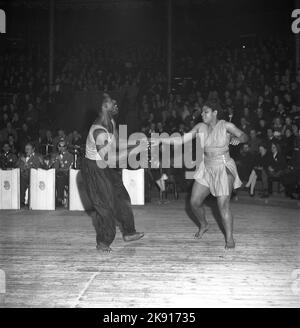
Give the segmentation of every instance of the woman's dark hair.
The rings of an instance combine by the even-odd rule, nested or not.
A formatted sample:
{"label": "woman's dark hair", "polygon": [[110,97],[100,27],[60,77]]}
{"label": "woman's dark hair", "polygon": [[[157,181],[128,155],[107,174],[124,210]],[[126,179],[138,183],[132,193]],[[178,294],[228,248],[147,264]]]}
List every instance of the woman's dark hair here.
{"label": "woman's dark hair", "polygon": [[272,142],[271,145],[272,146],[270,147],[271,149],[273,144],[276,148],[278,153],[281,154],[281,149],[280,145],[276,142]]}
{"label": "woman's dark hair", "polygon": [[211,108],[212,111],[217,111],[217,116],[220,120],[221,119],[224,117],[224,112],[219,102],[215,100],[209,100],[205,102],[203,106],[205,106]]}

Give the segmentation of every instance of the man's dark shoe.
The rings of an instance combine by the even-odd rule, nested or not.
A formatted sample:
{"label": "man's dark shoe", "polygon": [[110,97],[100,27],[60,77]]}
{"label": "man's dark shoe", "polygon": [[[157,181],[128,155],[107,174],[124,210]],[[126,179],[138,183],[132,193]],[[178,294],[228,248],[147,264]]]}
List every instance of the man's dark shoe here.
{"label": "man's dark shoe", "polygon": [[124,235],[123,238],[125,242],[129,242],[134,241],[141,239],[144,235],[144,233],[142,233],[136,232],[136,233],[128,235]]}

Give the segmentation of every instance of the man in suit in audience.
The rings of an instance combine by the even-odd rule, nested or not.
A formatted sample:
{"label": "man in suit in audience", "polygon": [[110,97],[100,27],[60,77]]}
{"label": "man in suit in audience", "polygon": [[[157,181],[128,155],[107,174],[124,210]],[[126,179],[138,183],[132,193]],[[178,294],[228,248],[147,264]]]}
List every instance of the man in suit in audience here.
{"label": "man in suit in audience", "polygon": [[25,155],[21,155],[17,163],[17,167],[20,168],[20,196],[21,206],[25,206],[25,194],[28,187],[29,190],[30,182],[30,169],[32,168],[34,169],[43,168],[44,164],[43,165],[43,160],[41,156],[35,152],[35,148],[32,142],[27,142],[25,146]]}
{"label": "man in suit in audience", "polygon": [[17,161],[17,156],[13,153],[12,153],[9,145],[6,141],[6,144],[5,142],[2,149],[3,151],[0,155],[0,168],[3,170],[14,168],[15,168]]}
{"label": "man in suit in audience", "polygon": [[55,168],[56,172],[56,198],[58,206],[63,205],[64,197],[64,192],[65,188],[69,183],[69,169],[73,167],[74,158],[71,153],[67,151],[67,145],[65,139],[61,138],[58,143],[58,153],[54,155],[51,161],[50,167]]}

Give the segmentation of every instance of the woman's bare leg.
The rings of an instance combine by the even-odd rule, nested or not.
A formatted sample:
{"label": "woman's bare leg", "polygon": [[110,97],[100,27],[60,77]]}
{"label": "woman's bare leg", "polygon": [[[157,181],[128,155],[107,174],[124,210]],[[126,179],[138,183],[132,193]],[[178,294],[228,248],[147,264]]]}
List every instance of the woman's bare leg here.
{"label": "woman's bare leg", "polygon": [[250,187],[254,176],[256,175],[255,170],[252,170],[248,179],[248,181],[246,185],[244,186],[247,188],[249,188]]}
{"label": "woman's bare leg", "polygon": [[233,217],[230,208],[230,203],[231,193],[233,188],[233,184],[234,178],[232,174],[228,173],[229,195],[227,196],[218,196],[217,198],[218,208],[219,208],[222,219],[223,224],[225,231],[225,235],[226,243],[225,248],[227,249],[234,248],[235,246],[235,242],[233,238]]}
{"label": "woman's bare leg", "polygon": [[205,199],[209,194],[210,193],[209,188],[203,185],[202,185],[195,181],[193,186],[190,203],[193,211],[199,222],[200,226],[198,231],[195,235],[195,238],[199,238],[198,239],[202,238],[203,234],[207,231],[209,226],[207,221],[205,217],[205,212],[204,208],[203,203]]}
{"label": "woman's bare leg", "polygon": [[254,193],[255,188],[257,179],[257,175],[255,174],[253,177],[252,182],[251,180],[250,191],[250,195],[253,195]]}

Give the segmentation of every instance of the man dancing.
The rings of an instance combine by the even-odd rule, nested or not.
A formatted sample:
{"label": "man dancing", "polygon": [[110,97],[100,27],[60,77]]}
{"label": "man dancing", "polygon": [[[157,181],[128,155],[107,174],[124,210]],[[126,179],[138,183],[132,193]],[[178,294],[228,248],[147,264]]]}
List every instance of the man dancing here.
{"label": "man dancing", "polygon": [[[97,249],[104,252],[111,252],[110,246],[114,239],[116,234],[117,223],[123,235],[123,239],[127,242],[137,240],[143,237],[145,233],[136,232],[133,213],[130,204],[130,198],[123,184],[120,174],[113,168],[109,167],[111,163],[118,161],[127,157],[127,149],[123,149],[119,146],[118,157],[113,151],[116,147],[117,134],[113,117],[119,112],[115,101],[108,94],[104,94],[99,116],[91,127],[86,142],[86,154],[82,164],[82,174],[86,187],[87,193],[93,207],[92,216],[93,222],[96,232]],[[140,146],[133,149],[130,154],[135,153],[137,149],[147,149],[148,143],[142,141]],[[102,165],[105,162],[108,166]]]}

